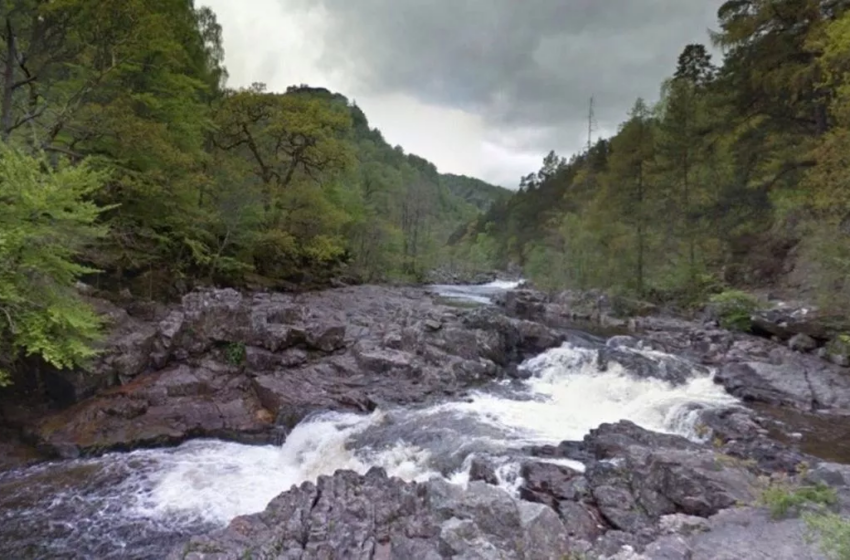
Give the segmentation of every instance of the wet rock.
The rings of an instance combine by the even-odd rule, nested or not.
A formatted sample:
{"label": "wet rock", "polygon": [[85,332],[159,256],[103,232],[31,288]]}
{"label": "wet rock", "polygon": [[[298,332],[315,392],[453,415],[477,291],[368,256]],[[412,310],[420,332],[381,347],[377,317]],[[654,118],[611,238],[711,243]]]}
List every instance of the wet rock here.
{"label": "wet rock", "polygon": [[608,527],[633,535],[644,536],[653,534],[662,516],[678,513],[702,517],[707,517],[723,509],[753,498],[756,478],[743,462],[725,461],[712,449],[681,437],[647,431],[629,422],[624,421],[613,424],[604,424],[586,436],[581,445],[597,459],[588,465],[585,475],[589,498],[572,491],[564,483],[564,478],[553,478],[552,472],[527,490],[525,496],[549,504],[565,500],[588,503],[596,509]]}
{"label": "wet rock", "polygon": [[115,329],[91,385],[58,377],[52,385],[72,403],[81,395],[112,386],[93,398],[47,418],[27,430],[30,436],[50,448],[72,445],[86,453],[180,441],[193,436],[222,436],[253,440],[278,436],[275,421],[286,431],[310,413],[330,410],[369,412],[380,403],[413,403],[460,392],[465,388],[508,375],[523,358],[559,344],[565,336],[539,324],[509,318],[495,310],[458,310],[438,304],[423,290],[359,286],[298,295],[260,293],[243,294],[234,290],[201,290],[187,294],[180,305],[157,313],[152,322],[141,322],[114,306],[106,308],[116,316]]}
{"label": "wet rock", "polygon": [[474,458],[471,462],[469,472],[469,481],[481,481],[487,483],[487,484],[498,485],[498,479],[493,465],[479,458]]}
{"label": "wet rock", "polygon": [[704,367],[674,355],[654,355],[643,353],[635,346],[605,346],[599,350],[597,366],[604,372],[615,364],[621,367],[627,374],[646,379],[658,379],[674,385],[684,384],[696,375],[704,375],[708,373]]}
{"label": "wet rock", "polygon": [[121,449],[175,443],[197,434],[251,440],[253,435],[267,431],[271,426],[261,412],[264,408],[251,390],[248,378],[233,375],[232,370],[213,362],[207,362],[198,366],[178,365],[157,373],[140,377],[130,384],[108,390],[99,398],[91,399],[44,419],[28,429],[30,437],[41,441],[43,446],[57,451],[74,446],[86,452],[101,451],[116,448]]}
{"label": "wet rock", "polygon": [[554,511],[541,505],[516,500],[501,489],[476,481],[464,489],[444,482],[408,483],[387,476],[381,469],[373,468],[364,476],[348,471],[338,471],[334,476],[321,476],[316,484],[306,483],[276,497],[262,513],[235,518],[226,529],[193,538],[167,556],[172,560],[237,559],[248,553],[268,558],[374,558],[407,560],[411,558],[433,559],[454,558],[515,559],[562,558],[570,553],[566,530]]}
{"label": "wet rock", "polygon": [[605,533],[607,526],[594,507],[583,502],[568,500],[557,503],[557,511],[565,526],[571,543],[577,543],[581,542],[592,543]]}
{"label": "wet rock", "polygon": [[20,434],[13,430],[5,428],[0,424],[0,473],[9,470],[29,465],[40,461],[46,458],[45,456],[32,446],[21,441]]}
{"label": "wet rock", "polygon": [[812,355],[802,355],[787,348],[764,341],[745,340],[733,343],[726,355],[727,362],[721,366],[716,379],[732,394],[746,401],[760,402],[795,407],[803,410],[834,409],[844,409],[850,406],[850,378],[841,368],[823,361]]}
{"label": "wet rock", "polygon": [[527,454],[534,457],[549,458],[558,458],[574,460],[585,465],[595,459],[591,452],[584,448],[583,442],[571,441],[564,441],[555,446],[549,445],[528,447],[524,449]]}
{"label": "wet rock", "polygon": [[545,504],[557,511],[558,501],[575,499],[575,491],[569,486],[569,482],[580,474],[576,471],[556,464],[537,462],[523,464],[520,472],[524,482],[520,488],[520,495],[524,500]]}
{"label": "wet rock", "polygon": [[524,319],[536,321],[540,320],[546,312],[546,305],[549,300],[548,296],[544,293],[532,290],[522,289],[524,290],[513,290],[506,292],[498,302],[505,310],[509,315]]}

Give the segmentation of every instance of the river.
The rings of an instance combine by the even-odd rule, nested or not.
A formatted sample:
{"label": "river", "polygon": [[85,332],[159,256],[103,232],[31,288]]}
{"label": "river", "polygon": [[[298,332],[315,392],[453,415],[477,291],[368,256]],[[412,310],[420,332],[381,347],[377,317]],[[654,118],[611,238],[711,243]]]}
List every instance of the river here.
{"label": "river", "polygon": [[[519,485],[518,473],[522,447],[579,439],[601,423],[627,419],[649,429],[694,437],[695,408],[730,406],[736,402],[706,375],[694,375],[686,384],[673,387],[659,380],[638,379],[613,366],[602,372],[596,368],[595,351],[579,346],[564,345],[528,360],[520,366],[530,374],[529,380],[496,383],[465,398],[419,408],[390,408],[365,415],[326,413],[309,418],[297,426],[281,446],[251,446],[215,440],[193,440],[173,448],[107,454],[97,458],[54,462],[0,474],[0,558],[139,559],[159,558],[186,536],[226,525],[234,516],[261,511],[274,496],[294,485],[343,468],[363,472],[376,464],[404,480],[424,480],[438,475],[458,484],[465,484],[473,457],[486,457],[496,465],[500,486],[514,493]],[[512,283],[497,283],[481,286],[432,286],[439,295],[485,305],[493,295],[517,285]]]}

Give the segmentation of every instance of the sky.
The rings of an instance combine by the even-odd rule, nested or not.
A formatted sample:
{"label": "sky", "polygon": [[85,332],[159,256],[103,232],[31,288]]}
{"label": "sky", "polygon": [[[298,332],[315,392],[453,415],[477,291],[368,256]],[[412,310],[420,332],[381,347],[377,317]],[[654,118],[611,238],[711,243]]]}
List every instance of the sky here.
{"label": "sky", "polygon": [[372,126],[380,129],[387,141],[434,162],[440,171],[474,176],[509,188],[517,188],[520,176],[539,170],[543,157],[552,149],[564,157],[581,150],[587,144],[589,99],[594,98],[595,138],[613,135],[638,96],[650,101],[657,100],[662,81],[674,71],[677,57],[687,43],[710,43],[707,30],[716,28],[716,13],[722,0],[203,0],[198,2],[213,9],[222,27],[229,87],[241,87],[263,81],[271,91],[284,91],[289,85],[306,84],[345,94],[363,109]]}

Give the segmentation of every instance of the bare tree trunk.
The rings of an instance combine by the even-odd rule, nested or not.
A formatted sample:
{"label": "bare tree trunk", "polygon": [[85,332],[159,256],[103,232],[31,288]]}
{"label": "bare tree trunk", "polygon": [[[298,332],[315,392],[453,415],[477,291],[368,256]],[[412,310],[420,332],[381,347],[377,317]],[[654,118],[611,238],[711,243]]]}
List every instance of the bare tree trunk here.
{"label": "bare tree trunk", "polygon": [[15,38],[13,32],[11,18],[7,17],[5,21],[6,49],[6,56],[5,65],[3,71],[3,81],[2,104],[0,104],[0,141],[7,142],[11,133],[13,122],[13,109],[12,105],[15,75],[15,62],[17,58],[17,54]]}

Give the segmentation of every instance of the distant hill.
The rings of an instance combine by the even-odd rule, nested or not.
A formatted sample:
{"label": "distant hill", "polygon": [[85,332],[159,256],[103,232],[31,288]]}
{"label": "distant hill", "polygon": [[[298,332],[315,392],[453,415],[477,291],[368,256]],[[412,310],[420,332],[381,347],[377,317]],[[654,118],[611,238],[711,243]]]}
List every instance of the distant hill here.
{"label": "distant hill", "polygon": [[352,248],[358,273],[368,279],[376,279],[388,276],[418,276],[449,258],[445,253],[450,235],[475,220],[499,201],[507,200],[511,195],[511,191],[469,176],[440,173],[432,162],[388,143],[379,129],[371,127],[367,117],[359,107],[342,94],[332,92],[325,88],[302,85],[289,87],[285,95],[304,98],[321,103],[328,111],[346,111],[351,117],[351,127],[341,139],[358,162],[346,183],[345,191],[350,189],[345,211],[355,218],[347,232]]}
{"label": "distant hill", "polygon": [[440,179],[441,183],[454,195],[472,205],[481,211],[487,211],[495,202],[504,200],[512,195],[512,191],[505,188],[488,183],[482,180],[464,175],[450,174],[441,174]]}

